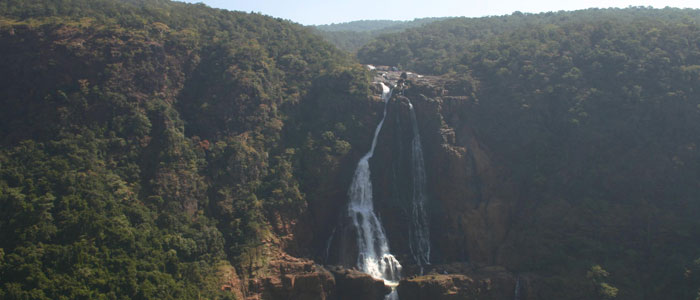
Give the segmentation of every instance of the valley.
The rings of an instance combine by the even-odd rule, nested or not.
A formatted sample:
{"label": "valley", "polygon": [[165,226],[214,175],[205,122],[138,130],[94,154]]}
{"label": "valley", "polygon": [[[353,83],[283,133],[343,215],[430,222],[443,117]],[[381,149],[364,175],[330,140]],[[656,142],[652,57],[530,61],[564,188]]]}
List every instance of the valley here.
{"label": "valley", "polygon": [[696,148],[700,141],[700,11],[692,9],[634,7],[466,18],[428,18],[405,22],[360,22],[315,28],[268,16],[163,0],[9,0],[0,2],[0,94],[0,299],[403,299],[696,299],[700,288],[700,154]]}

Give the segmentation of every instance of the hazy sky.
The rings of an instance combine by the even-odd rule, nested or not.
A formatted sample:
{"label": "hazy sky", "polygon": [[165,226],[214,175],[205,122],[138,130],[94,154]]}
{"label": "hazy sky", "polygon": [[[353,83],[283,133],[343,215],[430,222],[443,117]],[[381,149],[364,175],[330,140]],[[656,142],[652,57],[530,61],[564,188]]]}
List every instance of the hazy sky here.
{"label": "hazy sky", "polygon": [[661,8],[666,6],[686,8],[700,8],[700,0],[522,0],[425,0],[421,1],[411,0],[290,0],[184,0],[191,3],[202,2],[212,7],[249,12],[260,12],[266,15],[290,20],[307,25],[338,23],[356,20],[382,19],[401,20],[410,20],[423,17],[463,16],[474,17],[509,14],[515,11],[527,12],[531,13],[564,10],[573,10],[594,7],[611,7],[650,6]]}

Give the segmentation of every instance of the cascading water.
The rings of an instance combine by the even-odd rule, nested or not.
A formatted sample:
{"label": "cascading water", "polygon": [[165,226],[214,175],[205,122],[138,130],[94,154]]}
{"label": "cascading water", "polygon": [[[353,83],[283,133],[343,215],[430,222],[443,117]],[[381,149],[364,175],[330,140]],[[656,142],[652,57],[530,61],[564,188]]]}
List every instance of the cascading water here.
{"label": "cascading water", "polygon": [[336,229],[337,228],[333,228],[331,234],[326,243],[325,258],[327,263],[329,256],[330,252],[331,244],[335,235]]}
{"label": "cascading water", "polygon": [[413,133],[412,146],[412,171],[413,179],[412,210],[411,227],[409,231],[409,240],[410,250],[414,259],[421,269],[421,273],[423,273],[423,266],[430,264],[430,242],[428,220],[425,210],[425,204],[427,200],[426,191],[426,177],[422,146],[415,113],[413,106],[409,99],[409,107]]}
{"label": "cascading water", "polygon": [[521,292],[522,288],[521,284],[521,280],[520,276],[518,276],[516,282],[514,293],[514,300],[521,300]]}
{"label": "cascading water", "polygon": [[395,257],[390,253],[384,229],[374,211],[372,188],[370,177],[369,159],[373,156],[379,133],[386,117],[388,100],[391,96],[391,89],[382,83],[383,91],[382,95],[385,105],[382,119],[375,130],[370,150],[360,160],[355,171],[349,191],[348,213],[357,232],[358,259],[356,264],[360,270],[376,278],[384,280],[385,284],[392,287],[392,293],[388,295],[386,299],[399,299],[394,287],[397,285],[400,278],[401,265]]}

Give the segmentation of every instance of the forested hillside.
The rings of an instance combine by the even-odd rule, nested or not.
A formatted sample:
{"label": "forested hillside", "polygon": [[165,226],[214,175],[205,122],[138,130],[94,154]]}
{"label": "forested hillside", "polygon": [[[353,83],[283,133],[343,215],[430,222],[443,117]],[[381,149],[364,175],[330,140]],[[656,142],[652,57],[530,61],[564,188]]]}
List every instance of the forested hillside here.
{"label": "forested hillside", "polygon": [[302,26],[260,15],[231,12],[195,5],[159,0],[63,0],[57,1],[11,0],[0,2],[0,98],[3,108],[0,112],[0,290],[1,299],[192,299],[236,296],[221,289],[224,274],[246,276],[263,272],[274,248],[308,254],[308,244],[280,240],[293,232],[292,220],[305,211],[315,183],[351,152],[351,143],[365,142],[363,118],[372,116],[366,70],[349,63],[350,59]]}
{"label": "forested hillside", "polygon": [[[697,259],[700,255],[700,203],[697,196],[700,192],[700,154],[697,149],[700,139],[700,12],[696,10],[630,8],[535,14],[514,13],[508,16],[472,19],[460,18],[433,23],[417,29],[379,37],[357,52],[362,63],[396,65],[407,70],[440,75],[452,80],[444,94],[467,96],[470,102],[443,108],[444,122],[463,124],[507,171],[508,177],[518,188],[518,201],[506,241],[495,253],[497,263],[519,272],[539,274],[548,278],[549,285],[539,296],[543,299],[591,299],[587,291],[618,299],[694,299],[698,294]],[[599,287],[589,289],[585,286],[591,282]]]}
{"label": "forested hillside", "polygon": [[[383,299],[390,289],[381,281],[353,269],[358,261],[356,231],[346,230],[348,191],[356,164],[369,149],[378,120],[387,120],[377,139],[375,158],[366,163],[375,209],[386,231],[386,244],[404,267],[398,291],[402,299],[430,298],[531,299],[697,299],[700,290],[700,106],[700,12],[696,10],[633,8],[437,20],[424,18],[407,23],[363,22],[314,29],[280,19],[164,0],[0,0],[0,220],[0,299]],[[413,147],[422,143],[421,154],[430,266],[414,262],[410,241]],[[394,66],[426,75],[368,72],[360,63]],[[398,84],[385,106],[372,79]],[[335,47],[318,35],[319,31],[338,38]],[[355,59],[346,53],[362,46]]]}
{"label": "forested hillside", "polygon": [[382,34],[395,33],[411,28],[419,27],[433,22],[445,19],[446,18],[421,18],[410,21],[376,20],[366,20],[343,23],[313,26],[321,36],[340,49],[352,53],[354,53],[363,46]]}

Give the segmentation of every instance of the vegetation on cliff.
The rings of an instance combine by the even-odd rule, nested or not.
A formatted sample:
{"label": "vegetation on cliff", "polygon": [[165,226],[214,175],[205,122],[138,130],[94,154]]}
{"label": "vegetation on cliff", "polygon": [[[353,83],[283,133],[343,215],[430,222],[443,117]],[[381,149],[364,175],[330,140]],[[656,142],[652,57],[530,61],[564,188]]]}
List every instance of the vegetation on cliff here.
{"label": "vegetation on cliff", "polygon": [[419,27],[433,22],[445,19],[446,18],[421,18],[410,21],[378,20],[365,20],[334,24],[314,26],[318,33],[335,46],[350,53],[354,53],[362,47],[380,35],[400,32],[409,28]]}
{"label": "vegetation on cliff", "polygon": [[[279,19],[162,0],[8,0],[0,2],[0,104],[0,299],[227,298],[235,294],[221,291],[221,270],[235,270],[243,277],[265,274],[269,258],[282,250],[297,256],[313,257],[322,252],[342,209],[354,163],[365,150],[383,104],[371,95],[370,73],[308,28]],[[404,97],[416,97],[416,107],[433,107],[431,125],[446,135],[423,136],[439,148],[443,136],[455,144],[478,145],[480,155],[463,158],[474,167],[487,154],[506,176],[474,184],[476,191],[495,180],[513,182],[516,200],[503,244],[478,255],[459,248],[460,256],[474,264],[499,264],[538,282],[529,295],[545,299],[693,299],[700,285],[699,152],[700,13],[696,10],[631,8],[446,20],[378,37],[357,53],[363,63],[394,65],[423,73],[441,75],[446,88],[408,83]],[[352,50],[380,31],[366,29],[356,43],[342,36],[341,47]],[[455,211],[483,200],[455,198]],[[465,126],[442,129],[442,121]],[[497,224],[499,213],[487,215]]]}
{"label": "vegetation on cliff", "polygon": [[322,179],[308,179],[334,172],[358,140],[363,142],[364,118],[373,114],[366,71],[303,26],[265,16],[212,9],[202,5],[157,0],[131,1],[97,0],[12,0],[0,2],[0,68],[5,76],[0,83],[0,218],[0,299],[61,299],[134,298],[147,299],[233,297],[219,290],[218,266],[232,263],[244,277],[263,271],[270,247],[291,248],[302,254],[309,250],[278,239],[293,233],[287,222],[305,212],[310,196],[305,194]]}
{"label": "vegetation on cliff", "polygon": [[[700,95],[697,86],[700,79],[700,14],[697,10],[629,8],[602,10],[597,9],[531,15],[518,13],[508,16],[473,19],[459,18],[438,22],[396,34],[381,36],[360,50],[357,54],[363,63],[398,65],[405,69],[450,77],[454,82],[445,93],[468,96],[471,102],[445,114],[464,122],[514,182],[519,193],[514,219],[506,242],[497,249],[496,262],[518,272],[531,272],[546,277],[549,285],[539,296],[544,299],[589,299],[598,293],[622,299],[687,299],[696,297],[700,285],[692,270],[700,249],[699,227],[700,155],[697,149],[700,135]],[[598,275],[586,278],[587,271],[598,264],[607,270],[604,282]]]}

